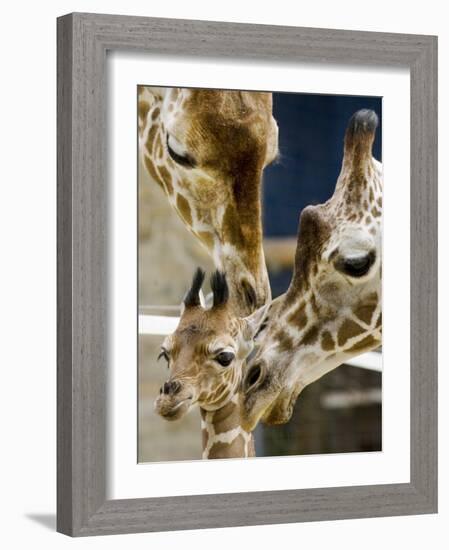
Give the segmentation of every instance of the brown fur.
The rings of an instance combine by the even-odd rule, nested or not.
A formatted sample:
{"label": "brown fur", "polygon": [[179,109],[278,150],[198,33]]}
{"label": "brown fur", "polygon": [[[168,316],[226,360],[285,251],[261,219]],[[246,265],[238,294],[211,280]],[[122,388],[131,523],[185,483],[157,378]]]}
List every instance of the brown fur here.
{"label": "brown fur", "polygon": [[364,302],[357,305],[353,310],[355,315],[366,324],[368,325],[371,323],[372,317],[374,313],[377,306],[377,302],[378,298],[377,293],[373,293],[369,296],[368,296]]}
{"label": "brown fur", "polygon": [[192,223],[192,218],[191,209],[188,202],[184,196],[178,193],[176,202],[177,208],[183,220],[190,226]]}
{"label": "brown fur", "polygon": [[244,439],[242,435],[238,435],[231,443],[225,443],[219,442],[214,444],[211,448],[209,452],[208,459],[216,459],[233,457],[240,457],[244,455],[245,443]]}
{"label": "brown fur", "polygon": [[144,157],[144,162],[145,166],[153,180],[159,185],[163,188],[163,182],[160,177],[154,164],[151,159],[147,156]]}
{"label": "brown fur", "polygon": [[158,169],[159,173],[165,187],[168,194],[172,196],[173,192],[172,178],[169,171],[167,170],[165,166],[162,165],[158,167]]}
{"label": "brown fur", "polygon": [[365,329],[350,319],[345,319],[340,327],[338,331],[337,340],[340,347],[344,346],[348,340],[365,332]]}
{"label": "brown fur", "polygon": [[279,352],[281,353],[288,350],[292,349],[293,344],[293,340],[292,339],[286,331],[282,329],[280,329],[276,334],[276,339],[278,344]]}
{"label": "brown fur", "polygon": [[335,347],[335,343],[333,338],[329,331],[325,330],[321,335],[321,346],[323,350],[328,351],[332,351]]}
{"label": "brown fur", "polygon": [[373,335],[368,335],[348,349],[348,353],[359,352],[364,352],[362,351],[373,349],[373,346],[376,347],[380,345],[380,341],[372,336]]}
{"label": "brown fur", "polygon": [[301,340],[299,345],[304,346],[311,345],[315,343],[317,341],[319,333],[319,327],[316,325],[312,325],[306,332],[303,336]]}
{"label": "brown fur", "polygon": [[299,305],[297,309],[296,308],[288,318],[289,323],[295,326],[301,330],[306,326],[307,322],[307,315],[305,311],[306,307],[305,301]]}

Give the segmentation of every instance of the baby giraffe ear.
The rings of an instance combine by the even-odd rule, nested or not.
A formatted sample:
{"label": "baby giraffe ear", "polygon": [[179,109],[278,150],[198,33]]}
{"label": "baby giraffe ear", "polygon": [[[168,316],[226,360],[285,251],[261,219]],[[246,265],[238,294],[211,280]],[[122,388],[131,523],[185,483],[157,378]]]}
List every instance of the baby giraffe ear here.
{"label": "baby giraffe ear", "polygon": [[246,337],[252,340],[256,335],[258,331],[263,323],[267,315],[271,303],[267,303],[255,311],[250,315],[244,318],[246,324],[247,332]]}

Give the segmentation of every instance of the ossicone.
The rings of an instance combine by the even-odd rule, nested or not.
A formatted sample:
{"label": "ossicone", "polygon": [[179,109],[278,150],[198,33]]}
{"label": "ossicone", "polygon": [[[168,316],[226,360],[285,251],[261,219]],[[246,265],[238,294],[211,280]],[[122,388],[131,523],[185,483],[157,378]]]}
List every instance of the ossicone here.
{"label": "ossicone", "polygon": [[213,307],[219,307],[224,305],[228,302],[229,296],[229,291],[225,273],[217,270],[212,274],[210,282],[213,295]]}
{"label": "ossicone", "polygon": [[192,280],[191,286],[184,299],[184,304],[186,308],[191,307],[196,307],[201,305],[200,295],[200,291],[204,281],[205,277],[205,272],[201,268],[197,268]]}
{"label": "ossicone", "polygon": [[349,161],[348,157],[357,159],[366,155],[371,156],[371,150],[378,124],[378,115],[372,110],[366,109],[362,109],[353,114],[347,126],[345,137],[345,159]]}

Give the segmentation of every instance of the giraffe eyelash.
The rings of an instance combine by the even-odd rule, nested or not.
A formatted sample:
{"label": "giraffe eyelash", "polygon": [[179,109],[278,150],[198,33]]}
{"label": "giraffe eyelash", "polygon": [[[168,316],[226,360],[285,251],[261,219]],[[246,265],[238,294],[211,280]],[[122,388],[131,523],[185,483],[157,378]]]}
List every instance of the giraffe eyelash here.
{"label": "giraffe eyelash", "polygon": [[167,134],[166,144],[168,152],[173,161],[182,166],[188,168],[194,168],[196,165],[196,163],[192,157],[186,153],[182,154],[177,152],[170,146],[169,141],[170,136],[171,135]]}
{"label": "giraffe eyelash", "polygon": [[169,355],[166,349],[161,349],[161,350],[157,358],[157,362],[158,361],[162,358],[164,358],[167,362],[168,364],[169,360]]}

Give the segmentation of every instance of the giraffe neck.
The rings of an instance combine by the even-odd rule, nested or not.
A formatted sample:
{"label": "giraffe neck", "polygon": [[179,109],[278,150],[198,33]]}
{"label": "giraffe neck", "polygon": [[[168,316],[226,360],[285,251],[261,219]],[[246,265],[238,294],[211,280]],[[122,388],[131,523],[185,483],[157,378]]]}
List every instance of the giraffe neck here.
{"label": "giraffe neck", "polygon": [[319,294],[309,290],[300,301],[293,305],[279,321],[280,329],[276,335],[281,351],[302,350],[301,361],[304,379],[302,380],[304,387],[349,358],[374,349],[380,345],[382,329],[381,318],[381,303],[377,281],[373,281],[371,289],[366,291],[359,301],[355,302],[352,308],[337,308],[333,310]]}
{"label": "giraffe neck", "polygon": [[241,416],[237,396],[234,396],[233,399],[220,409],[213,411],[207,411],[201,408],[200,410],[201,414],[202,440],[203,449],[202,458],[207,459],[232,458],[246,458],[255,456],[254,441],[252,433],[243,429],[240,423]]}

